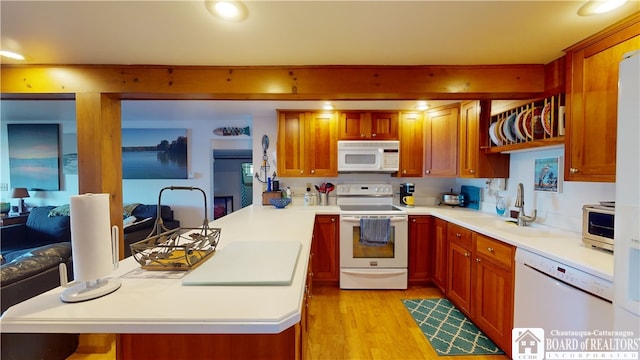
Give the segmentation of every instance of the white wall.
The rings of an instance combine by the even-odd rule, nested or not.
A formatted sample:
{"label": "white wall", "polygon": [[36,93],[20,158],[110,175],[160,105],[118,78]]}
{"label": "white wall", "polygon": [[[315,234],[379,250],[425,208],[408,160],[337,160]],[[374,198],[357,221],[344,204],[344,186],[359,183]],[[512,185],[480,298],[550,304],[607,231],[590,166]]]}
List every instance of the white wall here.
{"label": "white wall", "polygon": [[[557,149],[540,150],[512,153],[510,164],[510,177],[506,183],[506,190],[499,193],[507,200],[508,209],[515,209],[513,205],[515,201],[518,183],[523,183],[524,191],[524,206],[526,214],[530,215],[533,208],[537,209],[537,218],[535,224],[549,226],[579,233],[582,228],[582,205],[587,204],[593,204],[599,201],[614,200],[615,196],[615,183],[578,182],[570,181],[562,181],[560,193],[552,193],[533,191],[534,179],[534,162],[536,158],[564,157],[564,148],[556,148]],[[488,191],[485,190],[480,210],[495,214],[495,198],[488,195]],[[486,179],[478,179],[474,180],[458,179],[458,192],[460,185],[471,185],[486,188]]]}
{"label": "white wall", "polygon": [[[68,204],[71,195],[76,195],[78,191],[78,178],[77,174],[64,174],[61,167],[60,186],[60,191],[29,191],[30,198],[25,198],[25,204],[29,207],[49,205],[57,205]],[[23,121],[3,121],[0,128],[0,183],[8,185],[8,191],[0,191],[0,201],[5,202],[10,202],[12,206],[18,206],[18,199],[10,199],[12,186],[10,182],[8,154],[7,124],[16,123],[26,123]],[[60,118],[53,114],[52,116],[42,117],[36,117],[29,119],[28,123],[37,124],[45,124],[60,123],[60,139],[69,139],[74,137],[76,130],[75,118],[64,117]],[[73,102],[69,105],[73,108]]]}
{"label": "white wall", "polygon": [[[177,123],[157,122],[146,120],[127,119],[123,112],[123,128],[188,128],[188,139],[189,179],[123,179],[123,203],[134,203],[157,204],[160,190],[165,187],[174,186],[196,187],[201,189],[206,193],[207,209],[207,217],[209,221],[213,220],[213,158],[212,149],[248,149],[251,145],[250,140],[246,137],[238,139],[224,139],[214,135],[212,130],[221,126],[219,122],[185,119]],[[181,227],[196,227],[201,226],[205,217],[204,197],[200,191],[165,190],[160,200],[162,205],[169,205],[174,211],[174,215],[181,223]],[[225,121],[223,126],[247,126],[247,122],[241,122]]]}
{"label": "white wall", "polygon": [[[266,134],[270,139],[270,146],[267,154],[271,168],[269,174],[276,172],[277,126],[276,111],[266,113],[253,119],[251,137],[238,140],[213,136],[213,129],[222,126],[247,126],[247,121],[210,121],[184,114],[179,122],[154,121],[147,119],[137,120],[123,108],[123,128],[149,127],[154,128],[189,128],[189,156],[190,178],[182,180],[123,180],[123,198],[125,202],[157,203],[159,190],[163,187],[173,185],[201,187],[206,193],[208,204],[208,218],[213,219],[212,205],[214,184],[212,175],[213,167],[212,149],[253,149],[254,172],[260,170],[262,155],[261,137]],[[524,188],[525,209],[528,215],[534,207],[538,212],[537,224],[546,225],[577,232],[581,232],[582,220],[581,206],[603,200],[613,200],[615,196],[615,183],[564,182],[558,194],[533,192],[534,159],[564,155],[564,148],[511,153],[510,175],[505,190],[499,193],[508,200],[508,206],[513,207],[517,184],[522,181]],[[307,182],[318,185],[325,181],[334,183],[363,181],[392,183],[397,194],[401,182],[413,182],[416,186],[416,205],[437,205],[439,194],[449,190],[460,191],[460,185],[471,185],[486,188],[487,179],[421,178],[398,178],[383,174],[371,175],[357,175],[349,174],[331,178],[280,178],[281,187],[291,186],[294,194],[294,201],[301,201]],[[182,225],[188,227],[199,226],[204,218],[204,202],[199,192],[165,191],[162,200],[163,204],[171,205]],[[77,175],[63,175],[61,181],[62,190],[33,192],[25,202],[29,205],[59,205],[68,203],[70,196],[77,193]],[[67,117],[60,117],[57,111],[28,119],[31,123],[62,123],[62,134],[75,134],[75,118],[67,113],[75,114],[75,103],[70,101],[68,105],[57,106],[72,106],[70,111],[59,110],[59,114],[66,113]],[[6,124],[11,122],[3,119],[0,134],[0,183],[9,184],[9,174]],[[495,199],[485,189],[480,211],[495,214]],[[265,185],[257,181],[253,183],[253,203],[260,206]],[[10,200],[8,191],[1,191],[0,196],[3,201]],[[335,191],[329,197],[330,204],[335,204]],[[17,200],[11,200],[12,205],[17,205]]]}

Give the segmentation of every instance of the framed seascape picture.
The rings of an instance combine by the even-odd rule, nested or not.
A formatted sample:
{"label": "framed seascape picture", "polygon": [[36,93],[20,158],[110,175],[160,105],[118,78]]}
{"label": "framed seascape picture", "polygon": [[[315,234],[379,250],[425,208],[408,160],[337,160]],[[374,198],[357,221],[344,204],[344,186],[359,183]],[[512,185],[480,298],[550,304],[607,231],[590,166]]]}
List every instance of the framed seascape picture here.
{"label": "framed seascape picture", "polygon": [[29,190],[56,191],[60,190],[60,159],[59,136],[59,124],[7,124],[10,181],[12,188],[23,187]]}
{"label": "framed seascape picture", "polygon": [[562,178],[563,171],[561,157],[553,157],[549,158],[543,158],[535,159],[534,188],[535,191],[557,193],[561,192]]}
{"label": "framed seascape picture", "polygon": [[123,179],[188,179],[188,163],[187,152],[188,146],[187,129],[127,129],[122,129],[122,149]]}

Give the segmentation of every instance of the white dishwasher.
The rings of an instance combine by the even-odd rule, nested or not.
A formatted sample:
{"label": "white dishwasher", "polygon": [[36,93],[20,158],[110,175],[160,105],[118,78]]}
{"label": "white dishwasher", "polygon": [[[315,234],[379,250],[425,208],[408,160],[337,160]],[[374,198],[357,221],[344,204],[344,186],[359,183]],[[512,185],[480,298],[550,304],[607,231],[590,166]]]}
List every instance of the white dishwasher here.
{"label": "white dishwasher", "polygon": [[526,250],[518,248],[516,252],[514,323],[514,328],[543,328],[546,332],[554,330],[604,330],[613,328],[613,283],[609,281]]}

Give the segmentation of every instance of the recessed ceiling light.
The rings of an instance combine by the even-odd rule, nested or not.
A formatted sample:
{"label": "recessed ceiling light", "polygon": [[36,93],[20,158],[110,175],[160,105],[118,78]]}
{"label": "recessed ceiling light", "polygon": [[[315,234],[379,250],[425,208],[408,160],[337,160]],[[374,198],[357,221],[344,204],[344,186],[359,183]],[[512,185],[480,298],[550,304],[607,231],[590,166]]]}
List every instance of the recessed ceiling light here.
{"label": "recessed ceiling light", "polygon": [[428,105],[426,101],[418,101],[416,106],[416,110],[418,110],[422,111],[428,109]]}
{"label": "recessed ceiling light", "polygon": [[611,11],[620,7],[625,4],[628,0],[591,0],[586,3],[578,10],[578,14],[582,16],[587,16],[601,14]]}
{"label": "recessed ceiling light", "polygon": [[25,60],[25,58],[23,55],[13,52],[4,50],[0,50],[0,56],[1,56],[17,60]]}
{"label": "recessed ceiling light", "polygon": [[247,17],[248,13],[246,6],[240,1],[227,1],[205,0],[205,5],[208,11],[213,15],[221,19],[231,21],[239,21],[243,20]]}

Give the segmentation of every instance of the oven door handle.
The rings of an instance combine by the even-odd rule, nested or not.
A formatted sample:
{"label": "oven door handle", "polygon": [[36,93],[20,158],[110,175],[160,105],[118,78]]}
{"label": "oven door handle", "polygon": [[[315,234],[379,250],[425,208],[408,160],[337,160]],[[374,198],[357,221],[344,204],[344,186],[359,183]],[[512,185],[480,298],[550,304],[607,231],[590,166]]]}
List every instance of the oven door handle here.
{"label": "oven door handle", "polygon": [[[348,217],[344,216],[340,218],[340,221],[348,222],[353,223],[358,223],[360,222],[360,218],[356,217]],[[390,219],[391,223],[406,222],[409,220],[405,217],[394,217]]]}

